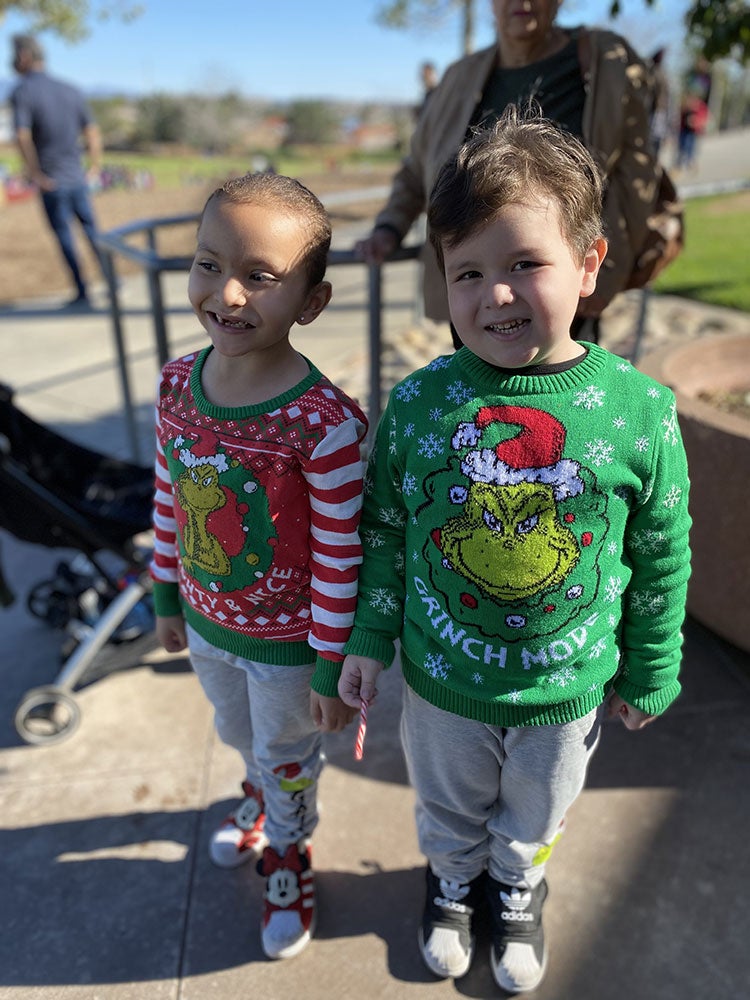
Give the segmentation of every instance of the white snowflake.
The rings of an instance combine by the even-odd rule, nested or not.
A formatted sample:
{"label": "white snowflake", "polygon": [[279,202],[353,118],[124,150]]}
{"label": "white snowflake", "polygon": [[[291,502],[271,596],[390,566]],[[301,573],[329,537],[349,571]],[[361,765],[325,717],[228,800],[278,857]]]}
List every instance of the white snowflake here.
{"label": "white snowflake", "polygon": [[574,682],[576,678],[575,672],[570,667],[564,667],[549,676],[548,682],[563,688]]}
{"label": "white snowflake", "polygon": [[411,473],[407,472],[404,476],[402,482],[401,487],[403,494],[410,495],[417,491],[418,479]]}
{"label": "white snowflake", "polygon": [[375,610],[385,614],[390,614],[398,610],[399,604],[393,593],[385,588],[377,588],[372,591],[369,599],[369,603]]}
{"label": "white snowflake", "polygon": [[374,549],[382,547],[385,543],[384,535],[381,532],[373,530],[368,530],[363,533],[365,541],[369,547]]}
{"label": "white snowflake", "polygon": [[605,588],[605,592],[604,596],[606,600],[612,603],[617,601],[621,595],[622,591],[622,581],[620,577],[610,576]]}
{"label": "white snowflake", "polygon": [[441,418],[442,414],[442,409],[435,407],[437,408],[432,408],[429,412],[429,416],[432,421],[437,421]]}
{"label": "white snowflake", "polygon": [[623,373],[629,374],[633,370],[631,365],[627,362],[623,361],[617,364],[617,370]]}
{"label": "white snowflake", "polygon": [[607,647],[606,638],[600,638],[593,646],[589,654],[589,659],[599,658],[602,654],[606,652]]}
{"label": "white snowflake", "polygon": [[618,546],[616,542],[612,541],[607,546],[608,555],[615,556],[618,550]]}
{"label": "white snowflake", "polygon": [[402,576],[405,568],[405,554],[403,550],[399,550],[395,555],[393,561],[394,568],[399,575]]}
{"label": "white snowflake", "polygon": [[369,495],[373,492],[374,488],[374,481],[372,477],[368,474],[366,474],[363,480],[363,491],[365,495]]}
{"label": "white snowflake", "polygon": [[405,513],[401,510],[393,506],[388,508],[379,508],[378,513],[378,519],[386,524],[398,527],[405,525]]}
{"label": "white snowflake", "polygon": [[395,392],[396,397],[402,401],[409,402],[419,397],[421,393],[421,384],[419,380],[414,377],[403,382],[396,387]]}
{"label": "white snowflake", "polygon": [[428,654],[425,658],[425,668],[430,675],[437,679],[443,680],[447,679],[451,668],[449,663],[447,662],[442,654]]}
{"label": "white snowflake", "polygon": [[664,436],[665,443],[675,446],[678,441],[678,423],[676,407],[676,403],[673,402],[670,406],[669,413],[665,415],[662,421],[662,425],[665,429]]}
{"label": "white snowflake", "polygon": [[610,613],[608,616],[608,622],[610,629],[614,629],[617,623],[616,616]]}
{"label": "white snowflake", "polygon": [[446,397],[450,402],[458,405],[462,405],[472,398],[473,394],[471,389],[459,379],[449,385],[446,391]]}
{"label": "white snowflake", "polygon": [[648,450],[650,443],[650,439],[646,436],[642,436],[637,438],[635,442],[635,446],[636,450],[642,453]]}
{"label": "white snowflake", "polygon": [[656,387],[650,387],[647,391],[647,395],[652,398],[656,399],[660,398],[661,390]]}
{"label": "white snowflake", "polygon": [[604,400],[606,394],[604,390],[592,385],[587,387],[576,394],[574,398],[574,405],[583,407],[589,410],[594,408],[603,406]]}
{"label": "white snowflake", "polygon": [[478,686],[484,684],[484,678],[479,672],[475,672],[472,676],[473,683]]}
{"label": "white snowflake", "polygon": [[669,509],[673,508],[679,504],[682,496],[682,488],[676,484],[672,484],[669,489],[663,501],[663,505]]}
{"label": "white snowflake", "polygon": [[442,451],[442,442],[440,438],[433,433],[429,434],[419,438],[418,454],[427,458],[434,458],[440,455]]}
{"label": "white snowflake", "polygon": [[410,423],[406,424],[404,428],[403,433],[404,437],[412,437],[414,433],[415,429],[414,423]]}
{"label": "white snowflake", "polygon": [[618,429],[622,429],[626,426],[626,422],[624,418],[620,416],[613,418],[613,426]]}
{"label": "white snowflake", "polygon": [[645,616],[655,616],[661,613],[665,605],[665,596],[659,592],[645,590],[647,591],[635,591],[630,594],[630,605],[633,612]]}
{"label": "white snowflake", "polygon": [[511,702],[515,704],[522,700],[522,693],[515,689],[508,693],[508,698]]}
{"label": "white snowflake", "polygon": [[598,467],[607,464],[611,464],[613,460],[614,446],[610,443],[600,438],[595,441],[586,442],[586,449],[584,457]]}
{"label": "white snowflake", "polygon": [[633,550],[641,554],[653,554],[658,552],[663,549],[666,543],[666,539],[663,532],[651,529],[643,529],[632,532],[630,543]]}

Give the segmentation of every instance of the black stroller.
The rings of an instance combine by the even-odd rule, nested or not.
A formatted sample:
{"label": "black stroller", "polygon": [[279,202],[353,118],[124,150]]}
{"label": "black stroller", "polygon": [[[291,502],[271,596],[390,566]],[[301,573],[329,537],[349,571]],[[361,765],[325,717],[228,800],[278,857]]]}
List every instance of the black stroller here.
{"label": "black stroller", "polygon": [[[124,643],[154,630],[147,565],[151,554],[147,536],[141,545],[137,536],[150,530],[153,470],[109,458],[70,441],[32,420],[14,405],[12,389],[0,383],[0,526],[19,539],[48,547],[76,549],[77,555],[71,562],[59,562],[55,576],[34,586],[26,599],[29,611],[52,627],[64,630],[62,669],[52,685],[28,690],[15,712],[14,721],[19,735],[27,742],[37,744],[57,742],[72,734],[80,722],[80,711],[71,693],[107,643]],[[0,569],[0,602],[7,607],[15,598]]]}

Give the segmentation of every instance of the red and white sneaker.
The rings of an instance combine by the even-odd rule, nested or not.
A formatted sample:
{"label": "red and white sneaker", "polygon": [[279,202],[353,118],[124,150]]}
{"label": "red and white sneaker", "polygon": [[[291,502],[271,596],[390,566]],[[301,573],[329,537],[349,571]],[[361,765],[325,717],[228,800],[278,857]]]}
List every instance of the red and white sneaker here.
{"label": "red and white sneaker", "polygon": [[256,860],[262,853],[268,842],[264,832],[265,816],[262,792],[247,781],[242,784],[245,797],[212,835],[209,846],[209,855],[214,864],[222,868],[235,868],[250,860]]}
{"label": "red and white sneaker", "polygon": [[274,959],[294,957],[306,947],[314,933],[316,921],[316,908],[310,844],[303,841],[290,846],[281,858],[273,848],[267,846],[256,868],[266,879],[261,935],[262,948],[267,957]]}

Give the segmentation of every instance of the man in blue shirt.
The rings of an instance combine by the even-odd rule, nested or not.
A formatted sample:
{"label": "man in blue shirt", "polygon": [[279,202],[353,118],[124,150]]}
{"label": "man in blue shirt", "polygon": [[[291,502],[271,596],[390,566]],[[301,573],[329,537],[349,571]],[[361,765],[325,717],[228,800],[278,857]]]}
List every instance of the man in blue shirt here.
{"label": "man in blue shirt", "polygon": [[22,79],[11,95],[16,142],[28,175],[40,192],[47,217],[75,281],[76,293],[69,306],[88,307],[89,301],[70,225],[72,218],[77,218],[101,265],[101,257],[96,243],[97,227],[88,189],[87,176],[82,164],[80,138],[84,136],[90,163],[89,174],[98,175],[100,169],[101,149],[100,133],[92,118],[83,96],[75,87],[46,75],[42,46],[32,36],[18,35],[13,38],[13,67]]}

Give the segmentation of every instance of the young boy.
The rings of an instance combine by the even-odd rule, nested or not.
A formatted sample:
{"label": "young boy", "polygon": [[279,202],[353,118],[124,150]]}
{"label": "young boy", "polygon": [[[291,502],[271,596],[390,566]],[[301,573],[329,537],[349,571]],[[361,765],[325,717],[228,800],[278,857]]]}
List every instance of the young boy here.
{"label": "young boy", "polygon": [[418,841],[428,861],[426,902],[418,944],[427,967],[440,977],[462,977],[474,957],[472,914],[486,891],[492,923],[491,967],[497,984],[508,992],[529,992],[542,981],[547,960],[542,927],[546,864],[567,812],[582,788],[605,710],[635,730],[649,722],[676,698],[689,559],[686,463],[671,392],[598,346],[572,341],[569,328],[580,296],[592,295],[607,248],[600,229],[601,184],[594,162],[579,142],[542,119],[523,120],[510,110],[494,130],[471,137],[438,177],[429,206],[429,230],[444,267],[452,319],[465,346],[452,356],[440,357],[395,386],[380,424],[366,480],[362,530],[364,549],[356,616],[338,691],[350,707],[374,697],[376,676],[391,660],[399,637],[405,684],[402,735],[416,802]]}
{"label": "young boy", "polygon": [[290,326],[310,324],[328,304],[332,288],[324,278],[332,230],[325,209],[312,193],[292,178],[270,174],[251,174],[225,184],[209,197],[199,224],[197,249],[189,276],[189,299],[212,345],[166,365],[161,375],[156,423],[155,552],[152,565],[158,639],[170,653],[189,647],[192,664],[214,709],[218,736],[241,753],[245,764],[244,799],[211,838],[210,856],[217,865],[230,868],[260,856],[257,869],[267,880],[262,927],[262,949],[271,958],[287,958],[304,949],[315,929],[315,902],[309,841],[318,820],[316,793],[322,765],[321,731],[339,731],[355,714],[336,695],[344,646],[353,618],[361,550],[358,532],[362,485],[360,449],[367,423],[359,408],[290,345]]}

